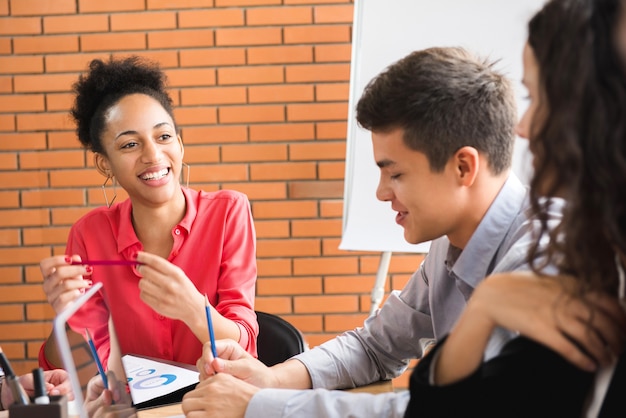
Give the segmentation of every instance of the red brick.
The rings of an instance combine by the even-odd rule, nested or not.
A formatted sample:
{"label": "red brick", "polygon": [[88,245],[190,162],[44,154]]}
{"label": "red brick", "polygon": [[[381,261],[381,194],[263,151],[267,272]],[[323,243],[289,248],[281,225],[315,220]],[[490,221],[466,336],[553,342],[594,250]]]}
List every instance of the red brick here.
{"label": "red brick", "polygon": [[287,194],[285,184],[278,182],[247,182],[243,183],[229,183],[226,187],[245,193],[252,200],[268,200],[287,199]]}
{"label": "red brick", "polygon": [[12,52],[12,39],[7,37],[5,38],[0,38],[0,54],[11,54]]}
{"label": "red brick", "polygon": [[15,56],[1,57],[0,55],[0,74],[12,74],[10,75],[29,73],[42,73],[44,69],[42,57],[36,56]]}
{"label": "red brick", "polygon": [[91,208],[85,207],[80,207],[76,208],[60,208],[51,210],[52,214],[52,225],[71,225],[82,216],[92,209]]}
{"label": "red brick", "polygon": [[315,64],[311,65],[297,65],[286,67],[286,74],[285,78],[288,83],[308,82],[321,82],[344,81],[349,81],[350,75],[350,64]]}
{"label": "red brick", "polygon": [[70,93],[49,93],[45,95],[46,99],[46,111],[68,111],[73,105],[74,95]]}
{"label": "red brick", "polygon": [[290,159],[294,161],[321,160],[328,160],[345,159],[345,143],[333,143],[327,142],[325,143],[302,143],[292,144],[290,147]]}
{"label": "red brick", "polygon": [[110,16],[111,31],[125,31],[148,30],[155,30],[172,29],[176,28],[176,12],[152,12],[130,13],[115,13]]}
{"label": "red brick", "polygon": [[[300,315],[283,315],[283,318],[295,326],[299,330],[303,333],[310,332],[321,332],[323,329],[322,315]],[[308,345],[307,339],[305,335],[305,341]]]}
{"label": "red brick", "polygon": [[[76,54],[62,54],[48,55],[44,57],[45,61],[46,73],[67,72],[84,72],[88,70],[89,62],[94,59],[107,60],[109,54],[105,53],[80,53]],[[68,90],[69,92],[70,85],[68,85]]]}
{"label": "red brick", "polygon": [[77,151],[35,152],[22,153],[20,156],[20,165],[22,169],[39,169],[62,168],[75,168],[84,166],[84,153],[79,150],[75,150]]}
{"label": "red brick", "polygon": [[252,26],[258,25],[271,26],[275,26],[299,24],[308,24],[313,22],[313,9],[310,7],[291,7],[281,6],[279,7],[255,8],[248,9],[246,15],[246,24]]}
{"label": "red brick", "polygon": [[284,44],[290,44],[324,43],[330,43],[349,42],[351,34],[351,25],[309,25],[303,26],[284,27]]}
{"label": "red brick", "polygon": [[197,88],[181,89],[181,104],[187,106],[212,104],[210,105],[223,104],[241,104],[246,102],[247,97],[245,87],[210,87],[206,88]]}
{"label": "red brick", "polygon": [[0,283],[4,284],[11,283],[22,283],[22,266],[0,266]]}
{"label": "red brick", "polygon": [[216,29],[216,45],[221,46],[260,45],[275,44],[282,44],[282,34],[280,28],[240,28]]}
{"label": "red brick", "polygon": [[44,36],[34,36],[14,38],[13,43],[14,52],[17,54],[45,54],[54,53],[77,52],[79,47],[78,38],[77,36],[62,35],[53,36],[48,35]]}
{"label": "red brick", "polygon": [[14,79],[15,91],[19,93],[42,92],[66,92],[70,90],[71,86],[76,80],[76,76],[69,74],[43,74],[41,75],[25,75],[15,76]]}
{"label": "red brick", "polygon": [[248,48],[248,64],[277,64],[300,63],[308,63],[313,62],[313,50],[312,46],[294,45],[288,46],[254,47]]}
{"label": "red brick", "polygon": [[69,115],[65,113],[42,113],[38,114],[17,114],[17,129],[20,131],[26,131],[31,130],[34,126],[41,130],[66,130],[73,127],[72,123],[69,119]]}
{"label": "red brick", "polygon": [[257,260],[258,277],[275,276],[288,276],[292,274],[291,260],[282,258],[276,259],[261,259]]}
{"label": "red brick", "polygon": [[85,204],[84,192],[77,189],[42,189],[44,190],[30,191],[22,191],[22,203],[24,207],[37,207],[66,206],[80,206]]}
{"label": "red brick", "polygon": [[[46,209],[27,209],[23,208],[20,210],[4,210],[0,211],[0,226],[4,227],[17,226],[32,226],[49,225],[49,211]],[[0,257],[0,259],[10,260],[11,258]],[[15,249],[16,253],[23,249]],[[12,251],[10,248],[5,251]],[[9,262],[4,264],[10,264]]]}
{"label": "red brick", "polygon": [[284,4],[315,4],[336,3],[349,3],[349,1],[345,0],[344,1],[338,0],[284,0]]}
{"label": "red brick", "polygon": [[315,136],[314,125],[309,123],[284,123],[282,124],[272,124],[254,125],[250,126],[250,141],[301,141],[314,139]]}
{"label": "red brick", "polygon": [[5,322],[20,322],[24,320],[24,317],[22,305],[14,304],[8,305],[0,305],[0,323]]}
{"label": "red brick", "polygon": [[21,17],[2,17],[0,20],[0,36],[38,35],[42,33],[41,24],[41,18]]}
{"label": "red brick", "polygon": [[[5,265],[38,264],[40,260],[48,256],[47,249],[39,247],[22,247],[20,248],[0,248],[0,264]],[[18,301],[39,300],[39,295],[34,299],[24,298],[14,298],[13,290],[18,290],[10,286],[4,288],[0,295],[0,302],[5,302],[9,301],[13,302]],[[33,225],[37,216],[36,211],[23,210],[20,212],[28,212],[13,215],[22,218],[28,217]],[[6,226],[4,220],[0,220],[0,224]],[[32,289],[40,290],[38,285]],[[21,286],[19,290],[23,290]]]}
{"label": "red brick", "polygon": [[222,165],[212,165],[202,166],[198,165],[194,166],[193,182],[206,182],[210,183],[219,182],[245,181],[249,180],[246,165],[238,164],[226,164]]}
{"label": "red brick", "polygon": [[241,142],[247,142],[247,130],[245,126],[206,126],[204,127],[187,127],[183,128],[182,133],[183,142],[186,144],[215,144]]}
{"label": "red brick", "polygon": [[334,83],[330,84],[317,84],[315,90],[315,94],[317,101],[348,101],[349,97],[349,83]]}
{"label": "red brick", "polygon": [[282,3],[282,0],[215,0],[215,6],[218,7],[246,6],[252,6],[273,5],[277,5]]}
{"label": "red brick", "polygon": [[178,11],[178,22],[180,28],[187,28],[200,27],[204,28],[208,27],[241,26],[245,24],[244,13],[241,9],[231,8],[233,9],[211,9],[187,11]]}
{"label": "red brick", "polygon": [[287,145],[283,144],[258,144],[253,145],[226,145],[222,147],[222,162],[231,162],[276,161],[287,160]]}
{"label": "red brick", "polygon": [[12,93],[13,91],[13,85],[12,81],[13,77],[9,76],[0,76],[0,93]]}
{"label": "red brick", "polygon": [[311,220],[292,220],[292,237],[314,237],[341,236],[342,230],[342,224],[341,219],[315,219]]}
{"label": "red brick", "polygon": [[321,181],[309,181],[305,182],[301,181],[297,182],[291,182],[289,185],[289,197],[292,199],[329,198],[338,198],[343,196],[344,186],[343,181]]}
{"label": "red brick", "polygon": [[104,12],[111,12],[116,13],[124,11],[138,11],[145,10],[144,5],[144,0],[127,0],[110,2],[112,1],[92,0],[78,0],[79,10],[81,14]]}
{"label": "red brick", "polygon": [[262,238],[288,238],[290,235],[290,225],[289,221],[283,220],[256,220],[254,221],[257,239]]}
{"label": "red brick", "polygon": [[186,68],[184,69],[170,69],[166,71],[170,87],[198,86],[216,85],[215,74],[215,70],[208,68]]}
{"label": "red brick", "polygon": [[292,219],[313,217],[317,216],[317,206],[315,201],[279,201],[277,202],[252,202],[253,215],[255,219],[279,219],[292,218]]}
{"label": "red brick", "polygon": [[103,14],[99,15],[95,14],[96,15],[83,15],[49,16],[43,18],[43,29],[44,33],[49,34],[76,33],[105,32],[109,30],[109,20],[107,15]]}
{"label": "red brick", "polygon": [[[6,115],[0,114],[0,132],[3,131],[14,131],[16,125],[15,116],[11,115]],[[1,142],[0,144],[0,148],[2,146]]]}
{"label": "red brick", "polygon": [[248,105],[246,106],[227,106],[219,108],[218,112],[219,122],[222,123],[242,123],[265,122],[277,122],[285,120],[285,108],[281,105]]}
{"label": "red brick", "polygon": [[15,228],[10,229],[0,229],[0,247],[8,247],[12,246],[15,247],[20,245],[20,230]]}
{"label": "red brick", "polygon": [[287,105],[287,118],[290,122],[299,121],[335,120],[348,118],[348,103],[312,103],[310,104],[293,104]]}
{"label": "red brick", "polygon": [[25,112],[44,111],[44,96],[41,94],[14,94],[9,96],[4,95],[0,95],[0,112]]}
{"label": "red brick", "polygon": [[10,0],[0,0],[0,14],[1,16],[5,16],[9,14],[9,6],[8,1]]}
{"label": "red brick", "polygon": [[339,44],[317,45],[314,47],[315,61],[319,63],[328,62],[351,62],[351,44]]}
{"label": "red brick", "polygon": [[147,10],[169,9],[173,9],[175,10],[189,8],[206,8],[213,7],[214,0],[187,0],[183,1],[169,0],[147,0]]}
{"label": "red brick", "polygon": [[[1,190],[0,193],[0,208],[17,208],[20,202],[19,197],[19,192],[15,191],[11,191]],[[4,183],[3,184],[3,188],[5,188]]]}
{"label": "red brick", "polygon": [[200,125],[209,123],[210,124],[216,123],[217,119],[217,110],[215,107],[203,106],[196,106],[192,107],[180,107],[174,110],[177,125]]}
{"label": "red brick", "polygon": [[358,298],[354,296],[344,296],[294,296],[294,312],[299,313],[321,313],[344,312],[353,312],[358,306]]}
{"label": "red brick", "polygon": [[347,120],[339,122],[323,122],[317,123],[316,130],[317,132],[316,139],[320,139],[345,140],[347,136]]}
{"label": "red brick", "polygon": [[343,180],[345,177],[345,162],[320,162],[318,165],[318,175],[319,179],[324,180]]}
{"label": "red brick", "polygon": [[312,256],[317,256],[321,255],[320,246],[320,241],[316,239],[292,239],[288,240],[280,239],[273,240],[269,239],[257,240],[257,257],[289,257]]}
{"label": "red brick", "polygon": [[81,50],[86,52],[109,51],[140,50],[146,49],[147,45],[146,35],[142,33],[130,32],[123,33],[106,33],[81,35]]}
{"label": "red brick", "polygon": [[181,67],[200,67],[205,66],[209,67],[222,66],[229,66],[244,65],[246,62],[246,52],[245,48],[238,48],[222,48],[200,49],[180,50],[180,57]]}
{"label": "red brick", "polygon": [[0,170],[15,170],[18,168],[17,157],[17,153],[13,152],[8,153],[2,152],[4,153],[0,153]]}
{"label": "red brick", "polygon": [[291,304],[291,299],[288,297],[256,297],[255,300],[255,309],[266,312],[270,309],[275,313],[292,313]]}
{"label": "red brick", "polygon": [[184,162],[190,165],[190,169],[192,178],[193,178],[193,164],[203,164],[215,162],[219,162],[219,146],[214,146],[190,145],[185,147]]}
{"label": "red brick", "polygon": [[[2,184],[3,189],[35,188],[39,188],[47,186],[47,176],[45,172],[22,171],[20,172],[0,172],[0,184]],[[3,221],[0,218],[0,223]]]}
{"label": "red brick", "polygon": [[347,250],[343,250],[339,249],[340,244],[342,239],[336,236],[336,237],[323,238],[322,243],[322,254],[325,256],[340,256],[353,255],[354,252]]}
{"label": "red brick", "polygon": [[179,48],[204,47],[213,45],[213,30],[209,29],[189,30],[179,30],[151,32],[148,33],[148,47],[152,49],[165,48]]}
{"label": "red brick", "polygon": [[10,0],[11,10],[11,14],[15,16],[26,15],[38,15],[36,16],[59,14],[69,14],[76,13],[76,4],[75,0],[58,0],[52,1],[30,0]]}
{"label": "red brick", "polygon": [[325,315],[324,322],[324,330],[328,332],[334,332],[341,333],[346,331],[351,330],[357,327],[362,327],[365,320],[369,316],[366,314],[361,313],[357,314],[353,314],[349,315],[345,314],[337,315],[338,314],[332,315]]}
{"label": "red brick", "polygon": [[316,6],[314,9],[314,19],[315,23],[352,23],[354,13],[352,5],[335,5],[331,6]]}
{"label": "red brick", "polygon": [[40,321],[47,320],[51,321],[56,315],[54,310],[49,303],[45,302],[46,303],[28,303],[26,306],[26,316],[27,320],[32,321]]}
{"label": "red brick", "polygon": [[[24,245],[34,246],[39,245],[44,245],[65,243],[69,232],[69,227],[58,227],[54,228],[46,227],[44,228],[24,228],[23,234],[24,238]],[[67,203],[71,205],[71,202]]]}
{"label": "red brick", "polygon": [[250,169],[250,177],[252,181],[284,180],[305,179],[314,179],[316,176],[316,168],[315,163],[299,163],[287,162],[285,163],[273,163],[251,164]]}
{"label": "red brick", "polygon": [[249,88],[249,99],[250,103],[277,103],[300,102],[310,102],[314,100],[314,90],[312,85],[303,84],[299,85],[295,84],[290,84],[286,85],[250,86]]}
{"label": "red brick", "polygon": [[[81,146],[76,135],[74,131],[60,131],[58,132],[48,132],[48,145],[49,149],[65,149],[70,148],[75,149]],[[93,156],[89,156],[89,160],[91,160]]]}
{"label": "red brick", "polygon": [[323,258],[302,258],[294,259],[294,275],[317,274],[323,275],[332,274],[356,274],[358,267],[358,261],[357,257],[325,257]]}
{"label": "red brick", "polygon": [[[324,288],[326,293],[331,294],[348,294],[365,293],[370,295],[376,279],[375,275],[343,275],[341,276],[329,276],[324,278]],[[385,292],[389,292],[389,286],[388,283],[385,287]]]}
{"label": "red brick", "polygon": [[50,171],[50,186],[55,187],[66,187],[89,186],[101,186],[102,182],[102,176],[96,171],[90,168],[88,169],[81,169],[57,171]]}
{"label": "red brick", "polygon": [[322,281],[320,277],[299,277],[297,278],[265,278],[257,280],[257,295],[294,295],[317,294],[322,293]]}
{"label": "red brick", "polygon": [[283,68],[276,66],[251,66],[249,67],[218,68],[218,81],[220,85],[244,84],[245,85],[257,84],[280,83],[284,81]]}

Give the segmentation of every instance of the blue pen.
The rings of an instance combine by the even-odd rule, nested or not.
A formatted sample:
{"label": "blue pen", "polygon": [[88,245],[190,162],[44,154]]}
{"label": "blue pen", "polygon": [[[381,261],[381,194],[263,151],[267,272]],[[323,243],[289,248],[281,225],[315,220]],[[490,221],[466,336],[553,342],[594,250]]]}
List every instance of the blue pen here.
{"label": "blue pen", "polygon": [[217,354],[215,344],[215,340],[213,327],[210,310],[210,306],[207,295],[205,293],[205,310],[208,324],[208,328],[210,340],[212,354],[214,358],[217,358]]}
{"label": "blue pen", "polygon": [[108,389],[108,379],[102,365],[92,338],[90,333],[88,329],[85,329],[85,332],[88,343],[93,356],[100,375],[103,381],[105,389]]}

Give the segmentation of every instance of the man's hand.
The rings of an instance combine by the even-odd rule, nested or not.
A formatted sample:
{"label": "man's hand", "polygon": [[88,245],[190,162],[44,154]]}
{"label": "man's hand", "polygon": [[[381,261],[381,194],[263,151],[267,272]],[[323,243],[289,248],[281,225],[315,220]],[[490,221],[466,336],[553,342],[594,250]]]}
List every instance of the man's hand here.
{"label": "man's hand", "polygon": [[200,382],[195,389],[184,395],[182,404],[182,408],[187,418],[243,418],[248,405],[254,394],[261,389],[225,373],[220,373]]}

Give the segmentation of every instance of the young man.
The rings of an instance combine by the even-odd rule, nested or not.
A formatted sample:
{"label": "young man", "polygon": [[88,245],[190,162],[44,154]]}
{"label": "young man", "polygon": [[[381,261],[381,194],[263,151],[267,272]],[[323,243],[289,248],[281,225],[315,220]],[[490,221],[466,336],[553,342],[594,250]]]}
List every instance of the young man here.
{"label": "young man", "polygon": [[[397,376],[405,370],[410,359],[423,357],[422,341],[439,338],[448,333],[464,308],[474,288],[488,275],[496,271],[528,270],[526,256],[534,225],[528,221],[526,189],[510,171],[516,114],[513,90],[508,80],[492,68],[492,64],[481,61],[460,48],[433,48],[414,52],[389,67],[367,86],[357,106],[357,121],[372,133],[374,156],[381,173],[377,194],[379,200],[388,201],[397,213],[396,222],[404,228],[404,237],[410,244],[432,240],[430,250],[423,263],[401,292],[393,291],[378,313],[365,321],[364,325],[272,368],[267,368],[230,342],[217,342],[218,359],[213,362],[206,348],[204,357],[198,361],[203,380],[196,389],[185,396],[183,406],[184,412],[203,411],[202,416],[229,417],[323,417],[365,416],[388,417],[403,416],[409,399],[408,392],[373,395],[321,390],[284,390],[289,389],[323,388],[330,389],[356,387]],[[512,334],[502,331],[492,339],[485,353],[487,358],[496,354]]]}

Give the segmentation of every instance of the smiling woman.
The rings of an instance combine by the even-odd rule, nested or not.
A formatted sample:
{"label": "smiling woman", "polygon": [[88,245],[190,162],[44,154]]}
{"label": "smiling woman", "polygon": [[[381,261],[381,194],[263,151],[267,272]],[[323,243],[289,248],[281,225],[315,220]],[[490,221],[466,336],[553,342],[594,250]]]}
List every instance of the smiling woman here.
{"label": "smiling woman", "polygon": [[[44,291],[57,314],[94,283],[102,282],[104,286],[77,314],[70,323],[73,330],[81,333],[88,327],[105,366],[110,352],[109,319],[114,322],[122,352],[193,364],[201,356],[202,344],[209,340],[206,323],[204,294],[208,295],[216,338],[233,338],[248,352],[255,355],[258,330],[254,312],[254,294],[256,275],[254,226],[247,197],[239,192],[226,190],[210,193],[182,187],[179,180],[183,163],[184,147],[176,126],[171,101],[165,87],[166,76],[156,64],[131,57],[126,59],[91,62],[88,73],[80,76],[74,87],[76,98],[71,113],[77,125],[78,138],[85,148],[93,152],[95,167],[106,179],[124,189],[129,197],[124,201],[92,210],[74,224],[68,238],[66,254],[43,259],[39,265],[44,278]],[[52,335],[40,350],[40,364],[48,369],[60,364]],[[80,260],[124,261],[107,265],[90,265]]]}

